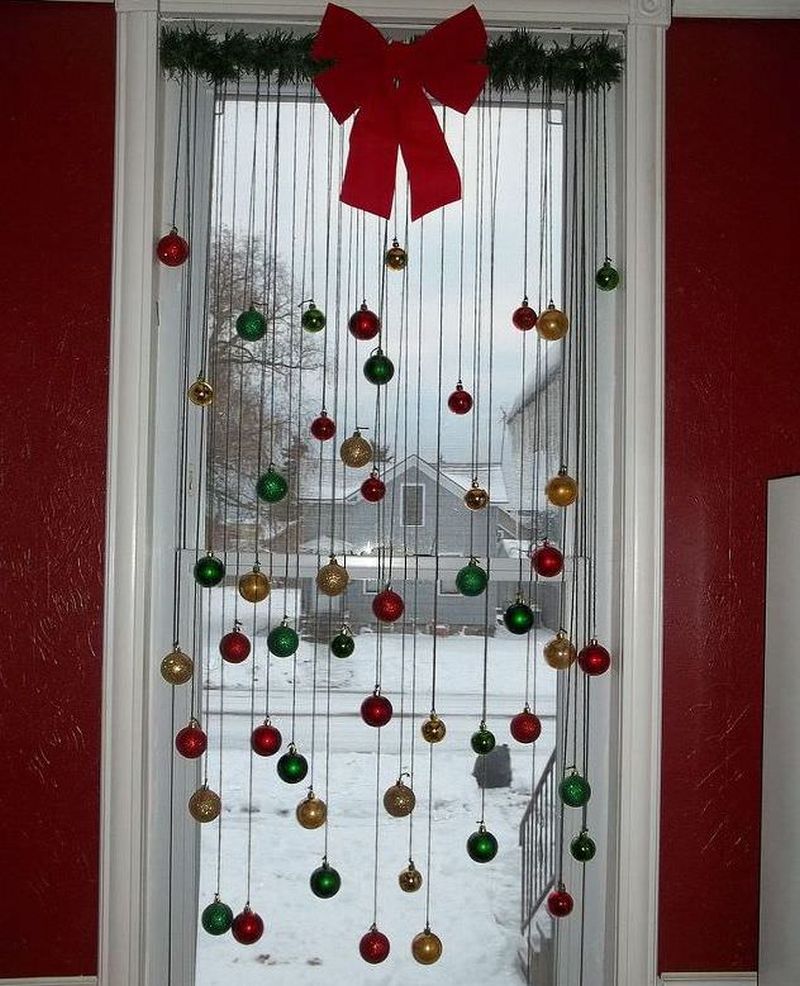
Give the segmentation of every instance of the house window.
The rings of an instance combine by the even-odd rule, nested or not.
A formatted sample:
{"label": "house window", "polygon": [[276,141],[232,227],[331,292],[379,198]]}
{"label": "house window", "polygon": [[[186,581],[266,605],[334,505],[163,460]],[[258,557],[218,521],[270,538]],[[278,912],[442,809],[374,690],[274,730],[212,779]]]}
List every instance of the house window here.
{"label": "house window", "polygon": [[363,595],[376,595],[380,590],[380,585],[377,579],[365,579],[363,582]]}
{"label": "house window", "polygon": [[440,577],[438,591],[440,596],[459,596],[461,595],[455,583],[455,575],[451,576]]}
{"label": "house window", "polygon": [[403,527],[423,527],[425,523],[425,487],[420,484],[404,484],[402,491],[402,509]]}

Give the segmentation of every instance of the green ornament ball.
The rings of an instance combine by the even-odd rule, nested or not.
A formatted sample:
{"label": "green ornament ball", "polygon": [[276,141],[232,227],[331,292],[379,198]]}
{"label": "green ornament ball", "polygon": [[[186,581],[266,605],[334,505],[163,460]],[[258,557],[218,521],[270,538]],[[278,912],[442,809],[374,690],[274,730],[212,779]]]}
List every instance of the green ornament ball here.
{"label": "green ornament ball", "polygon": [[570,848],[571,855],[578,861],[583,863],[591,861],[594,857],[596,853],[596,844],[586,831],[583,831],[571,841]]}
{"label": "green ornament ball", "polygon": [[308,763],[305,757],[294,749],[290,748],[287,752],[280,757],[277,764],[277,771],[280,779],[287,783],[293,784],[301,782],[306,776],[308,772]]}
{"label": "green ornament ball", "polygon": [[301,324],[303,329],[314,334],[324,329],[326,325],[326,315],[311,302],[308,307],[303,313],[301,317]]}
{"label": "green ornament ball", "polygon": [[369,382],[378,386],[386,384],[392,379],[395,370],[394,365],[390,359],[384,354],[382,350],[378,349],[365,361],[363,368],[364,375]]}
{"label": "green ornament ball", "polygon": [[470,741],[472,749],[477,755],[485,755],[491,752],[497,743],[494,735],[489,729],[482,725],[477,731],[473,733]]}
{"label": "green ornament ball", "polygon": [[352,636],[348,633],[343,632],[338,634],[331,640],[330,645],[331,653],[338,658],[346,658],[352,655],[355,649],[355,642]]}
{"label": "green ornament ball", "polygon": [[572,772],[563,778],[559,786],[559,794],[563,803],[569,807],[580,808],[587,804],[591,795],[591,788],[589,782],[583,777],[576,772]]}
{"label": "green ornament ball", "polygon": [[460,569],[456,576],[455,582],[458,590],[462,595],[470,597],[478,596],[485,591],[488,581],[488,576],[485,570],[480,567],[474,559],[465,566]]}
{"label": "green ornament ball", "polygon": [[619,273],[608,258],[607,258],[597,272],[595,278],[596,283],[598,288],[603,291],[612,291],[618,287],[620,279]]}
{"label": "green ornament ball", "polygon": [[294,654],[299,645],[299,637],[296,631],[290,626],[281,623],[270,631],[267,641],[268,648],[271,653],[278,657],[288,657]]}
{"label": "green ornament ball", "polygon": [[224,934],[230,929],[233,922],[233,914],[232,909],[218,898],[215,898],[210,904],[206,906],[201,915],[201,921],[203,929],[209,934],[216,936]]}
{"label": "green ornament ball", "polygon": [[314,870],[311,875],[309,881],[311,890],[316,897],[323,899],[329,899],[337,894],[341,886],[341,878],[337,870],[330,866],[327,862],[323,862],[321,866]]}
{"label": "green ornament ball", "polygon": [[288,484],[285,478],[275,470],[271,468],[259,478],[256,485],[256,493],[261,500],[268,503],[276,503],[282,500],[286,496],[288,489]]}
{"label": "green ornament ball", "polygon": [[238,335],[243,339],[250,342],[257,341],[263,337],[266,331],[267,325],[265,317],[252,306],[250,308],[239,315],[236,321],[236,330]]}
{"label": "green ornament ball", "polygon": [[466,846],[468,854],[473,861],[480,863],[485,863],[491,861],[496,856],[498,849],[498,843],[496,837],[482,826],[480,829],[469,836]]}
{"label": "green ornament ball", "polygon": [[520,635],[528,633],[534,625],[534,614],[530,606],[519,600],[507,607],[503,615],[503,620],[506,627],[509,631],[515,634]]}
{"label": "green ornament ball", "polygon": [[223,562],[213,554],[209,553],[198,559],[194,567],[194,577],[196,582],[201,586],[205,588],[210,588],[219,584],[225,576],[225,566]]}

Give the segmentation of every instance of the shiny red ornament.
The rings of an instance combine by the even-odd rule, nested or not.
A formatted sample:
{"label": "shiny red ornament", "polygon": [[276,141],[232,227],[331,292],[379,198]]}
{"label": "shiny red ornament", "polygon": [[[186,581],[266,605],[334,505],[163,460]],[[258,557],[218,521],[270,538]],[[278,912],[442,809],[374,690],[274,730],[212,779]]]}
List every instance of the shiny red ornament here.
{"label": "shiny red ornament", "polygon": [[182,265],[189,256],[189,247],[187,241],[178,234],[177,230],[174,226],[170,231],[158,241],[156,251],[159,259],[165,266],[174,267]]}
{"label": "shiny red ornament", "polygon": [[275,754],[280,748],[282,744],[282,736],[279,730],[268,722],[266,720],[263,724],[254,728],[251,735],[251,747],[254,752],[261,756],[270,756]]}
{"label": "shiny red ornament", "polygon": [[388,937],[373,927],[363,935],[359,943],[359,952],[363,960],[371,964],[378,964],[384,961],[388,957],[390,950],[390,943]]}
{"label": "shiny red ornament", "polygon": [[365,698],[362,703],[360,711],[362,719],[366,724],[376,728],[384,727],[391,720],[393,712],[392,704],[385,696],[374,694]]}
{"label": "shiny red ornament", "polygon": [[547,898],[547,908],[550,914],[556,918],[562,918],[567,916],[572,912],[574,905],[574,901],[571,895],[561,885],[558,888],[550,893]]}
{"label": "shiny red ornament", "polygon": [[359,309],[351,315],[348,325],[350,333],[357,339],[364,341],[370,340],[377,336],[380,330],[380,322],[377,315],[369,309],[364,302]]}
{"label": "shiny red ornament", "polygon": [[372,609],[373,613],[378,620],[382,622],[394,622],[400,618],[404,612],[404,603],[402,597],[391,589],[387,588],[376,595],[373,600],[372,605]]}
{"label": "shiny red ornament", "polygon": [[246,660],[250,653],[251,647],[250,641],[247,636],[238,630],[233,630],[221,638],[219,646],[220,653],[223,659],[232,664],[237,664]]}
{"label": "shiny red ornament", "polygon": [[448,406],[451,412],[458,415],[462,415],[466,414],[472,409],[473,403],[472,396],[464,389],[463,385],[459,382],[454,391],[448,396]]}
{"label": "shiny red ornament", "polygon": [[373,473],[360,485],[361,493],[364,499],[371,502],[377,502],[383,499],[386,493],[386,486],[377,474]]}
{"label": "shiny red ornament", "polygon": [[611,657],[609,651],[596,640],[593,639],[579,651],[577,660],[582,670],[589,676],[598,676],[603,674],[609,669],[611,662]]}
{"label": "shiny red ornament", "polygon": [[536,324],[538,316],[534,309],[529,306],[526,299],[522,305],[515,310],[512,316],[512,321],[515,327],[521,331],[528,331],[534,328]]}
{"label": "shiny red ornament", "polygon": [[541,734],[541,721],[537,715],[527,708],[513,717],[510,724],[510,731],[513,738],[520,743],[529,744],[535,742]]}
{"label": "shiny red ornament", "polygon": [[263,936],[264,926],[263,919],[246,905],[241,912],[234,918],[231,929],[233,936],[238,943],[248,945],[256,942]]}
{"label": "shiny red ornament", "polygon": [[199,757],[207,750],[207,737],[197,721],[192,719],[188,725],[179,730],[175,738],[175,746],[178,753],[188,759],[195,759]]}
{"label": "shiny red ornament", "polygon": [[310,431],[311,435],[320,441],[326,441],[332,438],[336,432],[336,426],[334,420],[328,416],[326,412],[322,411],[318,417],[313,420],[310,426]]}
{"label": "shiny red ornament", "polygon": [[543,577],[552,578],[562,573],[564,560],[563,555],[559,549],[550,544],[545,540],[542,544],[533,551],[531,555],[531,566],[536,573]]}

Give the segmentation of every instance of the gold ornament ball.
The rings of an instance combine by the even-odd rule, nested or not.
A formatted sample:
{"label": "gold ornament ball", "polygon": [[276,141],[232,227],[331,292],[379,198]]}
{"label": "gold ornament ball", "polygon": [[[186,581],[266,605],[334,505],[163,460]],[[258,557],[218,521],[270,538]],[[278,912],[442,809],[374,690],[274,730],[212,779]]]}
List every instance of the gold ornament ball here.
{"label": "gold ornament ball", "polygon": [[415,866],[413,862],[409,862],[408,866],[399,873],[398,878],[398,882],[401,890],[407,893],[415,892],[421,888],[423,882],[423,878],[421,873]]}
{"label": "gold ornament ball", "polygon": [[396,271],[401,271],[406,268],[408,261],[407,252],[399,244],[397,240],[394,240],[392,245],[385,255],[385,264],[387,268]]}
{"label": "gold ornament ball", "polygon": [[566,469],[562,468],[557,474],[548,481],[545,492],[548,499],[554,506],[567,507],[574,503],[578,495],[578,485],[575,479],[567,474]]}
{"label": "gold ornament ball", "polygon": [[160,666],[160,672],[165,681],[172,685],[181,685],[187,683],[193,676],[193,659],[181,651],[179,647],[175,649],[164,657]]}
{"label": "gold ornament ball", "polygon": [[189,388],[187,394],[190,401],[196,406],[205,407],[209,406],[213,403],[214,395],[212,386],[200,375]]}
{"label": "gold ornament ball", "polygon": [[548,665],[557,670],[566,670],[574,663],[577,657],[577,651],[564,630],[559,630],[555,637],[546,644],[543,650],[544,657]]}
{"label": "gold ornament ball", "polygon": [[189,814],[199,823],[207,823],[213,821],[219,816],[221,809],[221,798],[213,791],[204,785],[190,796],[188,803]]}
{"label": "gold ornament ball", "polygon": [[402,780],[398,780],[398,782],[387,789],[383,798],[384,808],[391,817],[400,818],[408,816],[414,809],[416,802],[416,798],[413,790],[402,782]]}
{"label": "gold ornament ball", "polygon": [[411,947],[413,958],[419,963],[425,965],[431,965],[438,961],[442,954],[443,947],[440,938],[427,928],[413,938]]}
{"label": "gold ornament ball", "polygon": [[316,829],[325,824],[327,817],[327,807],[325,802],[315,796],[312,792],[302,801],[298,805],[296,809],[296,817],[299,824],[305,829],[311,830]]}
{"label": "gold ornament ball", "polygon": [[340,451],[340,457],[344,464],[352,468],[360,468],[365,466],[371,462],[373,457],[373,450],[370,442],[363,438],[359,431],[355,431],[353,435],[346,439],[342,444]]}
{"label": "gold ornament ball", "polygon": [[569,321],[566,315],[551,303],[546,310],[540,314],[536,324],[536,329],[540,336],[548,341],[557,341],[563,338],[566,334],[569,328]]}
{"label": "gold ornament ball", "polygon": [[447,731],[445,723],[436,714],[431,714],[427,720],[421,725],[421,733],[424,740],[429,743],[434,744],[441,742],[445,737]]}
{"label": "gold ornament ball", "polygon": [[345,592],[349,583],[349,575],[346,569],[338,563],[335,558],[331,558],[330,562],[321,568],[317,574],[316,583],[320,592],[327,596],[332,597],[338,596]]}
{"label": "gold ornament ball", "polygon": [[246,573],[241,576],[238,581],[238,590],[241,597],[247,601],[253,603],[257,603],[262,601],[269,595],[271,588],[271,584],[269,578],[259,568],[254,567],[252,571]]}
{"label": "gold ornament ball", "polygon": [[477,511],[485,508],[488,504],[489,500],[489,496],[487,491],[474,483],[464,495],[464,503],[469,509]]}

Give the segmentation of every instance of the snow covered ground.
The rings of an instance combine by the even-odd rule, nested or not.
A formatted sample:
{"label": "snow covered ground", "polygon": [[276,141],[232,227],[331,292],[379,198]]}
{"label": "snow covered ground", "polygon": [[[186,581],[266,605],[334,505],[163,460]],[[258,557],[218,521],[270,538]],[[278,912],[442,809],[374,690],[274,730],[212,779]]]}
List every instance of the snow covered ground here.
{"label": "snow covered ground", "polygon": [[[465,842],[480,817],[480,792],[472,775],[475,758],[468,739],[479,723],[484,638],[460,635],[438,638],[437,710],[449,727],[445,741],[432,749],[419,738],[419,724],[430,708],[432,636],[383,634],[383,691],[394,703],[395,717],[381,732],[380,793],[411,767],[411,737],[413,731],[416,809],[413,815],[413,856],[431,890],[431,925],[445,944],[439,964],[424,970],[410,958],[410,941],[425,924],[425,888],[411,895],[398,888],[397,876],[408,860],[409,819],[391,819],[380,806],[378,924],[391,940],[392,952],[385,964],[370,968],[358,955],[358,940],[372,921],[377,731],[363,724],[357,711],[374,684],[378,634],[359,634],[352,658],[331,660],[331,749],[329,791],[329,859],[343,877],[338,896],[320,901],[309,890],[308,877],[321,860],[325,830],[305,831],[295,822],[294,809],[307,792],[308,781],[291,787],[277,779],[274,759],[254,758],[252,816],[248,809],[251,662],[224,670],[224,693],[219,693],[219,663],[212,659],[209,732],[212,749],[218,745],[220,698],[224,709],[222,852],[222,897],[238,912],[245,899],[248,824],[252,824],[252,905],[265,920],[265,934],[255,946],[240,946],[229,935],[216,939],[199,930],[197,986],[228,986],[233,976],[240,986],[254,986],[268,979],[280,986],[317,986],[348,981],[396,986],[424,976],[426,982],[521,986],[516,959],[520,902],[520,854],[517,829],[534,782],[554,744],[555,676],[539,656],[549,631],[528,642],[501,631],[489,642],[488,725],[511,750],[511,787],[486,791],[486,822],[501,843],[497,858],[487,865],[476,864],[466,855]],[[299,749],[312,761],[316,794],[325,798],[325,689],[328,657],[326,644],[317,645],[317,710],[313,758],[311,741],[314,644],[304,640],[298,653],[295,737]],[[510,740],[507,720],[523,706],[529,646],[536,653],[535,708],[543,720],[543,734],[534,753]],[[291,733],[293,660],[270,659],[270,710],[287,743]],[[274,593],[272,618],[259,623],[256,641],[255,721],[264,717],[266,633],[282,616],[283,601]],[[200,908],[214,896],[217,852],[217,825],[203,827]],[[428,763],[433,750],[433,835],[430,871],[427,862]],[[233,595],[225,592],[225,613],[211,613],[211,626],[230,626]],[[416,716],[412,730],[410,693],[415,642],[417,691]],[[400,684],[405,675],[403,747],[401,756]],[[212,751],[210,785],[218,788],[217,753]]]}

